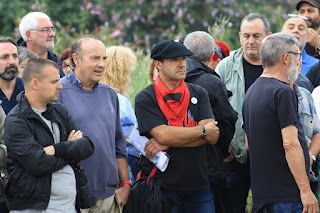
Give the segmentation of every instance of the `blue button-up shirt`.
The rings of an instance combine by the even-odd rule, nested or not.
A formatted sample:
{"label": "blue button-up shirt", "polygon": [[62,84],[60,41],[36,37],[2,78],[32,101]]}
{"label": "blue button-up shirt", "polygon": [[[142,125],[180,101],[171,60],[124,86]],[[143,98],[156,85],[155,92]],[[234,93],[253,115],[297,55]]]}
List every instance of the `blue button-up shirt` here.
{"label": "blue button-up shirt", "polygon": [[320,62],[319,61],[319,60],[307,54],[305,50],[303,50],[302,57],[302,62],[301,73],[304,75],[306,75],[308,71],[309,71],[311,67]]}
{"label": "blue button-up shirt", "polygon": [[303,127],[306,139],[308,146],[310,146],[312,136],[320,132],[320,127],[315,108],[313,99],[311,93],[307,90],[303,88],[295,86],[294,84],[294,89],[298,97],[298,110],[300,121]]}
{"label": "blue button-up shirt", "polygon": [[17,77],[16,80],[16,82],[14,90],[9,100],[0,88],[0,95],[1,105],[6,115],[10,112],[13,107],[16,106],[17,102],[16,98],[18,94],[22,91],[24,91],[24,86],[21,78],[19,77]]}
{"label": "blue button-up shirt", "polygon": [[[69,74],[67,76],[68,81],[73,85],[77,87],[82,89],[82,85],[80,80],[78,78],[74,73],[72,69]],[[98,85],[98,83],[96,83],[93,87],[93,89],[97,87]]]}

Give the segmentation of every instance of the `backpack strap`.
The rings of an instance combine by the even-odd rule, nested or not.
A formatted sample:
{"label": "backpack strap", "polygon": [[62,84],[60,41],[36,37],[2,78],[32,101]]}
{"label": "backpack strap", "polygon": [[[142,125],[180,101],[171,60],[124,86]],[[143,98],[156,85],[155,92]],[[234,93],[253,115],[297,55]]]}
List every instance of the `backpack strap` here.
{"label": "backpack strap", "polygon": [[154,176],[157,170],[157,168],[155,165],[154,167],[150,173],[146,181],[146,184],[148,188],[150,182],[150,178]]}

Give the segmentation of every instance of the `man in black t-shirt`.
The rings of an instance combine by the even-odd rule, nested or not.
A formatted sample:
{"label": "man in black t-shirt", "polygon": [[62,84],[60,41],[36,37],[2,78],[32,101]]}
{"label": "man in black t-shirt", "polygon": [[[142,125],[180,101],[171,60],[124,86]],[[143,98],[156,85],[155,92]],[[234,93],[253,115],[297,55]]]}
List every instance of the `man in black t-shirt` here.
{"label": "man in black t-shirt", "polygon": [[251,176],[251,185],[253,200],[253,212],[311,212],[319,212],[318,202],[310,188],[308,176],[310,169],[309,153],[302,126],[299,120],[297,105],[297,97],[294,91],[287,85],[296,81],[301,64],[301,53],[298,47],[298,41],[294,36],[282,33],[278,33],[267,37],[263,40],[260,52],[262,63],[264,67],[263,73],[248,90],[243,103],[243,109],[244,127],[247,137],[249,149]]}
{"label": "man in black t-shirt", "polygon": [[183,82],[186,76],[186,67],[185,56],[189,56],[193,53],[180,43],[167,40],[159,43],[152,49],[151,56],[154,60],[154,64],[159,72],[159,76],[154,83],[150,85],[138,93],[135,99],[135,110],[139,126],[140,135],[145,135],[152,139],[145,145],[146,157],[152,157],[160,150],[168,150],[170,160],[167,169],[162,173],[158,175],[158,183],[162,189],[163,196],[174,200],[175,204],[172,212],[215,212],[213,200],[209,186],[206,158],[206,152],[204,144],[208,143],[215,144],[219,137],[219,129],[216,125],[211,109],[207,92],[201,87]]}

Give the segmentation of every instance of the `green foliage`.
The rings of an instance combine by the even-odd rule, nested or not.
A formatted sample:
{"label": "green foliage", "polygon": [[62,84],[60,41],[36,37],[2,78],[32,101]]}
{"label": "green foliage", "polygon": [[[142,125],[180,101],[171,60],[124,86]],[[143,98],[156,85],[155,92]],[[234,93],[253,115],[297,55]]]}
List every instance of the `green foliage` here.
{"label": "green foliage", "polygon": [[200,30],[209,31],[215,39],[226,42],[232,50],[240,47],[238,34],[241,19],[250,12],[256,12],[265,15],[270,22],[272,32],[279,32],[288,12],[295,13],[295,0],[217,0],[178,0],[174,1],[164,0],[60,0],[53,1],[42,0],[0,0],[0,36],[10,36],[16,39],[20,38],[18,27],[22,17],[30,11],[41,11],[47,13],[58,30],[55,40],[56,45],[53,52],[60,55],[63,50],[69,47],[79,37],[86,34],[93,34],[99,36],[106,46],[119,45],[129,46],[137,52],[138,63],[132,77],[130,98],[134,102],[134,97],[139,91],[150,83],[149,76],[150,50],[153,45],[164,39],[178,39],[193,31]]}
{"label": "green foliage", "polygon": [[284,14],[294,11],[295,0],[288,0],[284,1],[278,0],[265,1],[261,0],[252,0],[248,1],[240,0],[178,0],[174,1],[164,0],[60,0],[53,1],[40,0],[2,0],[0,3],[0,35],[5,35],[18,38],[19,34],[17,28],[22,17],[29,12],[34,11],[41,11],[47,13],[51,18],[58,29],[58,35],[60,34],[62,38],[58,40],[69,47],[70,37],[77,37],[84,34],[97,34],[102,36],[104,40],[111,41],[117,44],[124,44],[127,46],[142,47],[146,52],[154,44],[161,40],[168,39],[178,39],[193,31],[198,30],[207,31],[208,26],[214,26],[221,23],[222,17],[227,17],[226,30],[224,36],[215,35],[221,40],[229,44],[233,49],[239,47],[238,31],[241,19],[250,12],[257,12],[265,15],[271,21],[271,30],[275,32],[280,30],[279,27],[283,20]]}
{"label": "green foliage", "polygon": [[129,94],[132,105],[133,107],[134,105],[134,99],[137,93],[151,83],[149,77],[149,65],[151,60],[150,57],[146,56],[142,51],[138,51],[136,55],[137,55],[137,64],[135,69],[133,73],[132,74],[131,83],[131,87],[130,94]]}

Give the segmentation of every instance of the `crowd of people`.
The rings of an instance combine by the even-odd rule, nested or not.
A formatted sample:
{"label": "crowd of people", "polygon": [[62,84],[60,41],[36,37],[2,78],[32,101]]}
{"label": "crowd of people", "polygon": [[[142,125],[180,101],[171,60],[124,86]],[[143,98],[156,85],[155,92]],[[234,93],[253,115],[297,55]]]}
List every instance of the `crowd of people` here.
{"label": "crowd of people", "polygon": [[[129,99],[129,81],[138,59],[130,48],[122,46],[107,47],[97,36],[89,35],[79,38],[59,56],[52,52],[56,30],[48,16],[41,12],[31,12],[23,17],[19,26],[21,37],[17,42],[9,37],[0,38],[0,203],[0,212],[22,213],[53,212],[111,213],[134,212],[127,203],[134,183],[142,176],[149,176],[150,172],[160,190],[163,205],[162,212],[183,213],[247,213],[247,196],[252,190],[252,212],[278,213],[297,212],[319,212],[320,189],[317,179],[320,175],[318,156],[320,152],[320,37],[318,33],[320,22],[320,0],[299,0],[296,6],[297,14],[289,14],[280,32],[271,32],[268,19],[262,14],[252,13],[245,16],[240,24],[239,35],[241,47],[231,52],[226,43],[217,40],[205,31],[191,32],[178,41],[169,40],[161,41],[153,46],[150,57],[150,84],[136,95],[134,110]],[[145,155],[129,143],[128,139],[133,128],[138,129],[141,136],[147,137],[148,141],[144,147]],[[169,156],[169,164],[162,173],[149,161],[161,150]],[[95,196],[94,203],[86,202],[86,196]],[[79,170],[85,171],[79,179]]]}

